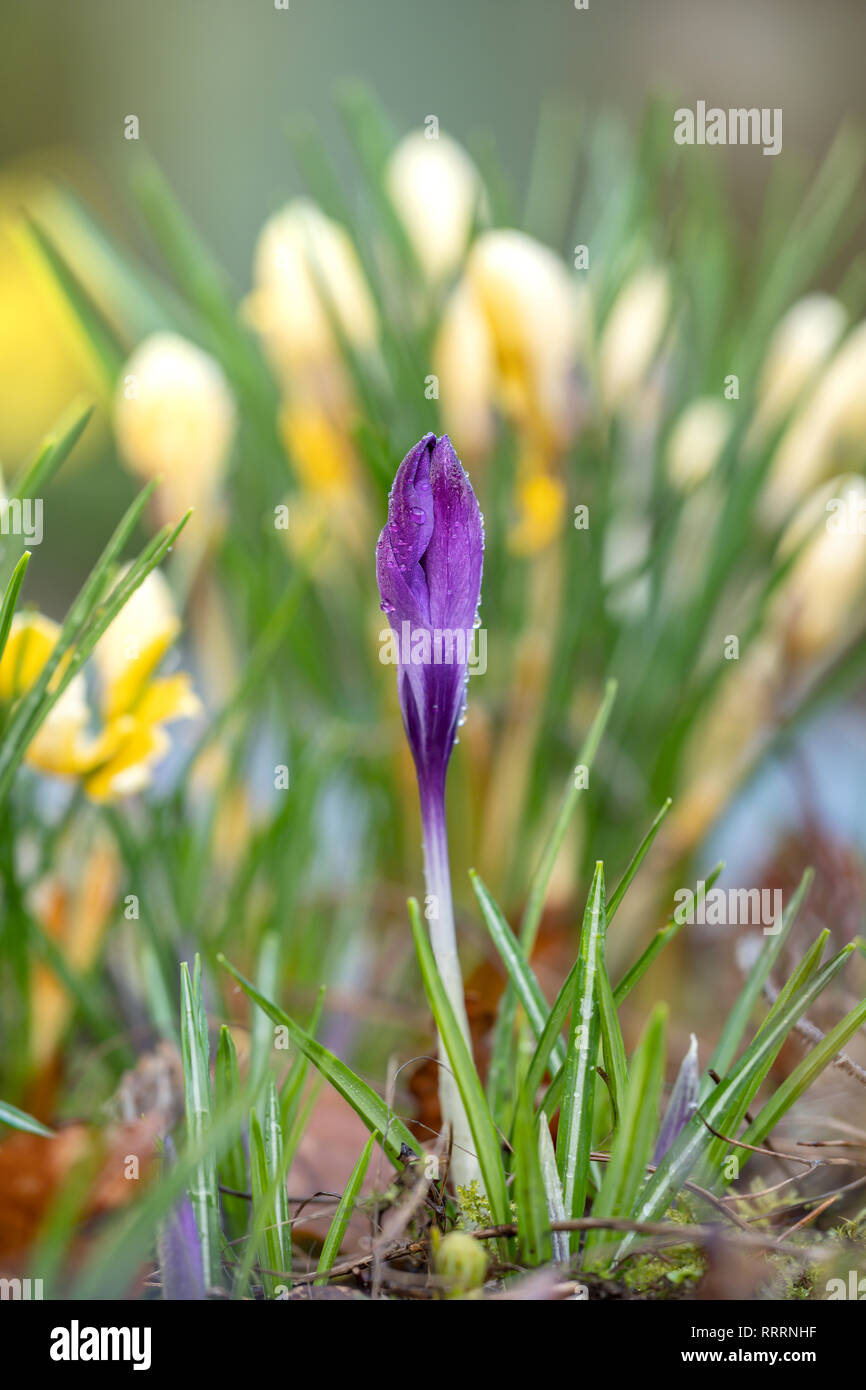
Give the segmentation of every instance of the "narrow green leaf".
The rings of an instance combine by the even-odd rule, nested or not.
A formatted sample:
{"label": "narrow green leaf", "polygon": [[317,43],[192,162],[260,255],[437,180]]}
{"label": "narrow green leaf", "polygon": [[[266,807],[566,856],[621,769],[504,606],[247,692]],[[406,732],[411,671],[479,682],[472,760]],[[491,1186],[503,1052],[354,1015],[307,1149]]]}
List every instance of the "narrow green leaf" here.
{"label": "narrow green leaf", "polygon": [[368,1168],[374,1143],[377,1136],[373,1133],[368,1141],[348,1181],[341,1198],[336,1212],[330,1224],[317,1267],[317,1275],[313,1283],[320,1286],[327,1285],[331,1270],[337,1258]]}
{"label": "narrow green leaf", "polygon": [[34,241],[50,269],[73,312],[96,362],[102,371],[104,388],[107,395],[113,391],[127,353],[108,321],[49,234],[34,219],[28,219],[29,229]]}
{"label": "narrow green leaf", "polygon": [[[206,1144],[210,1128],[212,1115],[210,1080],[207,1062],[202,1046],[202,1009],[187,963],[181,963],[181,1045],[188,1144],[195,1146]],[[197,1166],[189,1190],[201,1242],[203,1271],[206,1286],[215,1286],[220,1280],[219,1225],[219,1205],[215,1158],[212,1147]]]}
{"label": "narrow green leaf", "polygon": [[[618,1007],[635,987],[665,946],[673,940],[685,924],[685,919],[675,912],[662,927],[657,930],[650,942],[634,965],[626,972],[614,989],[615,1001]],[[708,892],[714,885],[724,868],[724,863],[719,863],[707,877],[702,888],[696,895],[696,904],[701,902]]]}
{"label": "narrow green leaf", "polygon": [[7,1102],[0,1101],[0,1124],[4,1124],[14,1129],[46,1137],[53,1137],[54,1132],[33,1117]]}
{"label": "narrow green leaf", "polygon": [[[581,783],[577,783],[572,772],[557,817],[532,879],[521,925],[520,940],[527,958],[531,956],[543,910],[548,885],[568,827],[584,788]],[[578,765],[590,770],[608,722],[617,691],[617,681],[608,680],[603,700],[578,755]]]}
{"label": "narrow green leaf", "polygon": [[[784,1115],[806,1091],[860,1027],[866,1024],[866,1000],[852,1010],[814,1047],[807,1054],[787,1077],[761,1109],[742,1137],[744,1143],[760,1146]],[[740,1171],[748,1158],[748,1152],[740,1151]]]}
{"label": "narrow green leaf", "polygon": [[[665,1045],[667,1006],[659,1003],[653,1011],[631,1061],[630,1076],[620,1124],[598,1194],[592,1206],[592,1216],[600,1218],[625,1218],[629,1216],[645,1178],[658,1127],[659,1105],[665,1065]],[[593,1254],[586,1262],[589,1268],[604,1262],[606,1248],[612,1245],[612,1233],[594,1229],[586,1234],[585,1257]]]}
{"label": "narrow green leaf", "polygon": [[[525,960],[530,961],[543,911],[548,885],[570,822],[584,788],[582,782],[577,782],[572,771],[555,821],[532,878],[520,928],[519,939]],[[512,1059],[517,993],[510,979],[500,1001],[488,1072],[487,1093],[493,1114],[503,1119],[513,1073]],[[617,689],[617,681],[609,680],[599,709],[578,754],[578,765],[590,771],[610,716]],[[561,1028],[561,1021],[549,1040],[548,1057]]]}
{"label": "narrow green leaf", "polygon": [[547,1263],[551,1257],[551,1235],[546,1192],[534,1115],[533,1097],[522,1084],[518,1084],[514,1129],[514,1188],[517,1204],[518,1245],[521,1259],[528,1265],[534,1266]]}
{"label": "narrow green leaf", "polygon": [[[751,1102],[767,1061],[775,1056],[793,1026],[838,972],[855,947],[848,945],[834,958],[791,1000],[772,1026],[755,1037],[728,1076],[712,1091],[663,1158],[642,1192],[633,1215],[637,1221],[657,1220],[676,1197],[685,1182],[696,1173],[701,1176],[701,1165],[715,1139],[708,1126],[725,1133],[723,1126],[726,1113],[745,1099],[747,1105]],[[635,1241],[634,1233],[628,1233],[616,1252],[618,1261]]]}
{"label": "narrow green leaf", "polygon": [[27,465],[16,479],[10,493],[10,498],[20,500],[42,496],[49,483],[71,452],[87,425],[93,413],[93,406],[74,407],[61,418],[55,427],[45,438],[34,459]]}
{"label": "narrow green leaf", "polygon": [[17,563],[7,586],[0,611],[0,661],[5,650],[12,624],[18,597],[31,556],[31,552],[25,550]]}
{"label": "narrow green leaf", "polygon": [[[215,1114],[220,1115],[238,1103],[241,1093],[238,1059],[234,1041],[228,1026],[222,1025],[220,1033],[214,1074]],[[247,1159],[240,1130],[231,1143],[222,1152],[218,1167],[219,1180],[222,1186],[243,1193],[248,1191]],[[247,1229],[248,1201],[223,1193],[222,1200],[226,1221],[234,1238],[240,1238]]]}
{"label": "narrow green leaf", "polygon": [[276,1287],[280,1280],[276,1277],[281,1270],[279,1249],[275,1247],[275,1237],[273,1203],[269,1198],[270,1181],[263,1132],[257,1111],[253,1107],[250,1112],[249,1125],[250,1165],[253,1225],[249,1241],[257,1245],[259,1262],[262,1267],[262,1283],[267,1298],[273,1298]]}
{"label": "narrow green leaf", "polygon": [[[512,932],[501,911],[481,878],[474,870],[470,870],[470,879],[481,909],[484,920],[526,1014],[536,1039],[542,1035],[549,1010],[548,1006],[534,973],[527,961],[521,946]],[[565,1052],[561,1040],[556,1040],[551,1053],[558,1067],[565,1061]]]}
{"label": "narrow green leaf", "polygon": [[728,1070],[736,1054],[755,1005],[761,994],[765,982],[780,952],[814,876],[812,869],[806,869],[798,887],[784,912],[780,929],[775,934],[767,936],[763,949],[750,970],[743,987],[726,1021],[718,1043],[708,1064],[708,1069],[722,1074]]}
{"label": "narrow green leaf", "polygon": [[615,1121],[618,1126],[622,1116],[628,1082],[628,1068],[625,1047],[612,988],[607,969],[604,951],[602,951],[598,964],[597,987],[601,1037],[606,1074],[615,1111]]}
{"label": "narrow green leaf", "polygon": [[404,1144],[417,1153],[417,1141],[400,1118],[390,1112],[384,1101],[359,1077],[347,1066],[302,1029],[298,1023],[274,1004],[263,997],[251,982],[247,979],[221,954],[216,958],[229,972],[252,1001],[276,1023],[286,1028],[290,1039],[334,1088],[341,1094],[373,1133],[381,1135],[381,1144],[388,1158],[400,1172],[405,1167],[400,1157],[400,1148]]}
{"label": "narrow green leaf", "polygon": [[[570,1218],[580,1218],[583,1214],[588,1187],[595,1088],[595,1069],[599,1038],[600,1022],[597,1000],[597,977],[606,919],[604,873],[603,863],[599,861],[596,866],[583,920],[573,1000],[569,1043],[564,1071],[562,1108],[557,1141],[557,1163],[562,1181],[565,1209]],[[575,1250],[579,1241],[573,1236],[571,1246]]]}
{"label": "narrow green leaf", "polygon": [[607,922],[609,926],[630,885],[648,852],[660,828],[672,805],[672,798],[668,797],[663,804],[634,854],[607,905]]}
{"label": "narrow green leaf", "polygon": [[272,1190],[273,1228],[266,1233],[272,1257],[276,1262],[271,1267],[289,1276],[292,1268],[292,1250],[290,1216],[283,1160],[283,1140],[279,1102],[274,1082],[271,1078],[267,1089],[264,1120],[264,1140],[268,1175]]}
{"label": "narrow green leaf", "polygon": [[[542,1178],[544,1185],[548,1217],[549,1223],[564,1222],[566,1217],[561,1184],[556,1163],[556,1158],[546,1113],[542,1110],[538,1116],[538,1147]],[[568,1232],[563,1231],[551,1231],[551,1254],[555,1263],[566,1264],[570,1256]]]}
{"label": "narrow green leaf", "polygon": [[499,1225],[511,1220],[500,1144],[476,1069],[438,971],[427,932],[422,922],[417,901],[411,898],[408,905],[413,938],[426,994],[464,1106],[473,1138],[493,1221]]}

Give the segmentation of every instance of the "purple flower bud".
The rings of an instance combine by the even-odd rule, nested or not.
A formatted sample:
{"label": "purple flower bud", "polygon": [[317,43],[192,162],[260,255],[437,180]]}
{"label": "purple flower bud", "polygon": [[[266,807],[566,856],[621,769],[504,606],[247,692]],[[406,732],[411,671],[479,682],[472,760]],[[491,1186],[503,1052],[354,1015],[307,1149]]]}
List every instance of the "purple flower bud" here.
{"label": "purple flower bud", "polygon": [[[158,1233],[157,1253],[161,1276],[163,1299],[171,1301],[200,1301],[206,1298],[203,1268],[201,1242],[191,1201],[185,1193],[163,1220]],[[166,1172],[175,1165],[176,1155],[172,1139],[166,1135],[163,1147],[163,1167]]]}
{"label": "purple flower bud", "polygon": [[397,638],[399,694],[406,730],[424,795],[425,784],[442,785],[465,702],[468,662],[480,597],[484,542],[483,520],[474,492],[448,437],[428,434],[407,455],[398,469],[389,497],[388,520],[377,545],[377,574],[382,606]]}
{"label": "purple flower bud", "polygon": [[658,1164],[694,1114],[697,1107],[699,1087],[698,1047],[696,1037],[692,1033],[690,1045],[681,1065],[662,1124],[653,1156],[653,1164]]}
{"label": "purple flower bud", "polygon": [[[398,469],[389,497],[388,518],[377,545],[377,575],[383,610],[397,639],[398,687],[405,728],[417,770],[423,829],[427,894],[426,909],[434,957],[456,1018],[471,1049],[453,915],[445,809],[445,778],[465,702],[469,660],[480,598],[484,542],[483,520],[473,490],[448,437],[428,434],[407,455]],[[440,1043],[440,1096],[443,1118],[452,1133],[451,1174],[458,1187],[481,1179],[464,1106]]]}

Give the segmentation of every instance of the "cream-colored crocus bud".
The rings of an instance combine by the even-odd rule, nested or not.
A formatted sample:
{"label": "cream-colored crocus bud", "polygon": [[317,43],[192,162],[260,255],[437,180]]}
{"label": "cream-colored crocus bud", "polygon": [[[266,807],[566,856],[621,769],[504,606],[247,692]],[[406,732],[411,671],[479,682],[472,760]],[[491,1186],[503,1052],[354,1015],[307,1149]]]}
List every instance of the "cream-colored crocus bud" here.
{"label": "cream-colored crocus bud", "polygon": [[731,662],[711,702],[694,727],[687,744],[682,789],[662,838],[672,858],[677,858],[699,842],[727,806],[760,749],[774,721],[775,702],[780,673],[778,649],[772,635],[753,642],[740,660]]}
{"label": "cream-colored crocus bud", "polygon": [[224,475],[236,427],[236,411],[233,397],[219,364],[201,349],[174,333],[156,333],[142,342],[125,365],[115,398],[114,425],[119,455],[128,470],[146,481],[162,476],[156,499],[162,516],[176,520],[190,507],[207,508],[218,493]]}
{"label": "cream-colored crocus bud", "polygon": [[607,412],[617,411],[625,407],[639,389],[658,355],[669,322],[671,307],[671,289],[667,273],[660,268],[646,268],[635,274],[624,286],[613,305],[602,330],[598,353],[598,386],[602,405]]}
{"label": "cream-colored crocus bud", "polygon": [[666,471],[672,486],[682,493],[690,492],[712,473],[722,453],[731,428],[731,417],[724,401],[717,397],[708,396],[695,400],[682,412],[671,431],[666,452]]}
{"label": "cream-colored crocus bud", "polygon": [[373,349],[379,336],[375,307],[352,241],[346,231],[308,199],[300,198],[292,201],[264,223],[254,253],[254,288],[245,305],[247,316],[260,336],[277,377],[287,390],[324,372],[343,372],[339,335],[357,351]]}
{"label": "cream-colored crocus bud", "polygon": [[403,225],[421,267],[431,282],[441,282],[458,269],[465,255],[474,219],[483,199],[482,182],[477,168],[461,146],[444,133],[432,140],[423,130],[410,133],[400,142],[387,162],[384,178],[386,191]]}
{"label": "cream-colored crocus bud", "polygon": [[466,262],[465,282],[486,324],[493,348],[497,393],[504,412],[542,446],[558,449],[572,436],[577,421],[576,384],[577,360],[585,336],[586,302],[565,265],[552,250],[523,233],[511,229],[485,233],[475,241]]}
{"label": "cream-colored crocus bud", "polygon": [[818,374],[844,332],[848,318],[844,306],[831,294],[815,293],[802,298],[787,311],[772,334],[759,380],[755,413],[748,441],[757,446],[782,422],[806,391],[811,391]]}
{"label": "cream-colored crocus bud", "polygon": [[866,481],[859,475],[842,475],[815,492],[802,504],[779,543],[779,559],[785,559],[798,552],[788,573],[781,582],[768,613],[768,622],[778,635],[791,662],[811,662],[832,656],[863,627],[863,600],[866,593]]}
{"label": "cream-colored crocus bud", "polygon": [[450,295],[444,311],[434,347],[433,368],[438,385],[443,418],[447,432],[460,443],[462,457],[473,460],[484,456],[492,446],[494,429],[493,408],[496,392],[496,369],[493,340],[483,311],[469,284],[463,279]]}
{"label": "cream-colored crocus bud", "polygon": [[855,327],[829,362],[813,391],[788,426],[773,457],[760,509],[761,518],[766,526],[774,527],[782,523],[811,489],[835,469],[862,460],[866,435],[866,326],[865,322]]}

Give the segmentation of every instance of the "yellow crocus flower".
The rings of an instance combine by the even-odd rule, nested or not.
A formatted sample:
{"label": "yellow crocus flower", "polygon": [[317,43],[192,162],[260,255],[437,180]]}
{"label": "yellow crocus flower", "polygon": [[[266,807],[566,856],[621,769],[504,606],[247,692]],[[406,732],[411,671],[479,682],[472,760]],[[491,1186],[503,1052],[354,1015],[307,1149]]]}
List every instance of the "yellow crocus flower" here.
{"label": "yellow crocus flower", "polygon": [[288,394],[302,381],[317,383],[317,394],[325,395],[346,393],[345,370],[331,315],[340,335],[357,351],[372,350],[378,341],[378,323],[375,307],[356,252],[348,233],[307,198],[295,199],[263,225],[254,255],[254,287],[245,304],[246,315],[260,336],[279,383]]}
{"label": "yellow crocus flower", "polygon": [[425,131],[414,131],[405,137],[392,152],[385,169],[384,182],[387,193],[402,223],[420,265],[428,279],[435,284],[446,279],[458,269],[466,252],[474,218],[483,199],[482,182],[476,166],[459,144],[444,133],[429,134]]}
{"label": "yellow crocus flower", "polygon": [[611,413],[626,409],[636,398],[659,354],[670,319],[672,297],[669,277],[662,268],[653,267],[640,270],[623,286],[604,323],[598,348],[598,389],[603,408]]}
{"label": "yellow crocus flower", "polygon": [[528,473],[517,481],[515,496],[518,512],[518,519],[509,533],[508,544],[512,553],[523,556],[535,554],[547,547],[560,533],[564,516],[566,500],[564,485],[559,479],[544,471],[540,470]]}
{"label": "yellow crocus flower", "polygon": [[176,518],[192,507],[209,521],[225,472],[236,426],[236,408],[226,378],[215,359],[177,334],[165,332],[151,335],[141,343],[123,368],[115,399],[114,426],[120,459],[129,471],[145,481],[162,478],[155,498],[163,519]]}
{"label": "yellow crocus flower", "polygon": [[[470,405],[480,412],[474,435],[482,439],[489,427],[485,417],[495,403],[535,447],[552,456],[572,437],[577,421],[577,359],[583,337],[585,306],[574,280],[554,251],[515,229],[486,232],[475,241],[467,259],[464,278],[447,307],[434,352],[434,369],[439,378],[443,411],[447,424],[457,432],[467,412],[466,391],[471,393]],[[482,367],[482,376],[465,376],[460,363],[466,362],[471,353],[461,349],[461,340],[469,342]],[[484,404],[478,384],[492,384],[492,398]]]}
{"label": "yellow crocus flower", "polygon": [[[59,698],[26,751],[25,762],[43,772],[81,779],[86,794],[94,801],[114,800],[142,789],[150,781],[153,769],[171,745],[163,726],[175,719],[196,715],[201,707],[186,672],[156,678],[155,670],[181,630],[165,579],[152,571],[97,643],[92,658],[99,685],[100,730],[90,735],[91,714],[84,675],[76,675]],[[8,705],[27,692],[41,674],[60,636],[60,626],[40,614],[16,615],[0,666],[0,702]]]}

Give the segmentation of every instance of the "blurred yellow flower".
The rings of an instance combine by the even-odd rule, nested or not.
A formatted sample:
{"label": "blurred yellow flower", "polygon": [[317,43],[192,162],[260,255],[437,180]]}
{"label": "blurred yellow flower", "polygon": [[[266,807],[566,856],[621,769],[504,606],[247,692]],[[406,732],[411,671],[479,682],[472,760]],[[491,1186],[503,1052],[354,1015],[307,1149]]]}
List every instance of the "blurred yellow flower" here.
{"label": "blurred yellow flower", "polygon": [[659,267],[641,269],[625,285],[614,302],[603,327],[598,349],[598,385],[601,404],[606,411],[613,412],[623,409],[643,384],[661,349],[671,314],[671,288],[667,273]]}
{"label": "blurred yellow flower", "polygon": [[[76,675],[62,693],[27,750],[25,761],[43,772],[80,778],[90,799],[104,801],[129,795],[149,784],[154,767],[171,745],[163,726],[174,719],[196,715],[201,707],[186,672],[157,678],[154,671],[181,630],[165,579],[152,571],[105,632],[91,655],[99,684],[100,731],[92,736],[88,733],[91,717],[83,672]],[[41,615],[16,615],[0,666],[0,700],[7,705],[25,693],[40,676],[60,636],[60,626]],[[63,661],[52,679],[56,687],[63,673]]]}
{"label": "blurred yellow flower", "polygon": [[783,644],[787,658],[795,663],[812,662],[835,655],[849,638],[863,629],[863,600],[866,595],[866,481],[858,475],[842,475],[815,492],[801,505],[779,542],[779,559],[797,555],[776,593],[768,611],[768,624]]}
{"label": "blurred yellow flower", "polygon": [[303,383],[320,399],[344,395],[346,388],[343,359],[332,321],[349,346],[361,352],[374,349],[378,340],[378,324],[375,306],[352,241],[346,231],[307,199],[298,198],[270,218],[261,229],[254,255],[254,287],[245,304],[246,315],[260,336],[280,385],[288,395]]}
{"label": "blurred yellow flower", "polygon": [[816,293],[804,297],[793,305],[782,318],[771,336],[759,381],[755,414],[749,436],[749,443],[757,447],[798,403],[802,395],[814,386],[819,372],[844,332],[847,321],[847,312],[842,304],[830,294]]}
{"label": "blurred yellow flower", "polygon": [[539,451],[552,456],[572,438],[578,419],[577,364],[585,334],[586,302],[570,273],[553,251],[520,231],[500,230],[485,233],[475,241],[467,259],[463,281],[447,304],[434,351],[434,370],[439,380],[444,420],[465,453],[467,442],[484,442],[490,439],[490,414],[495,403]]}
{"label": "blurred yellow flower", "polygon": [[[100,379],[65,300],[28,234],[22,209],[27,207],[43,222],[51,222],[46,205],[48,189],[44,179],[31,173],[13,172],[0,177],[0,455],[11,472],[30,458],[33,439],[45,436],[76,396],[99,394]],[[99,431],[90,430],[78,450],[79,459],[99,442]]]}
{"label": "blurred yellow flower", "polygon": [[866,454],[866,321],[854,328],[830,360],[814,388],[785,431],[773,457],[759,513],[767,527],[775,527],[787,519],[794,508],[809,491],[832,471],[862,462]]}
{"label": "blurred yellow flower", "polygon": [[398,145],[387,162],[384,178],[386,191],[402,223],[422,269],[432,282],[441,282],[455,272],[463,262],[476,213],[483,199],[482,181],[475,165],[460,145],[443,133],[432,139],[425,131],[415,131],[406,136]]}
{"label": "blurred yellow flower", "polygon": [[343,494],[351,487],[355,477],[354,462],[350,444],[345,432],[337,427],[322,408],[312,403],[286,403],[281,410],[280,421],[281,434],[299,480],[307,490],[328,495]]}
{"label": "blurred yellow flower", "polygon": [[441,321],[434,350],[434,371],[438,379],[444,421],[449,434],[459,442],[462,457],[472,460],[482,458],[492,446],[494,429],[493,404],[496,391],[496,365],[493,345],[484,313],[470,285],[465,280],[460,282],[450,296]]}
{"label": "blurred yellow flower", "polygon": [[731,418],[729,410],[720,398],[707,396],[695,400],[682,412],[671,431],[666,452],[666,471],[671,484],[679,491],[684,493],[692,490],[712,473],[722,453],[731,428]]}
{"label": "blurred yellow flower", "polygon": [[146,481],[162,476],[156,498],[162,520],[177,520],[192,506],[209,518],[223,480],[236,427],[236,405],[221,367],[211,356],[175,333],[154,333],[140,344],[123,369],[115,400],[114,425],[120,458],[129,471]]}
{"label": "blurred yellow flower", "polygon": [[[121,868],[116,849],[110,840],[99,838],[83,857],[71,853],[65,875],[55,872],[38,883],[32,895],[31,907],[44,929],[53,940],[73,976],[82,976],[92,968],[111,920],[121,880]],[[30,1038],[33,1064],[38,1068],[48,1063],[60,1042],[72,1015],[74,1002],[69,989],[50,966],[41,961],[36,963],[32,973]]]}
{"label": "blurred yellow flower", "polygon": [[509,548],[514,554],[526,556],[535,554],[547,547],[560,533],[565,512],[566,498],[564,486],[559,479],[543,471],[535,471],[517,480],[515,495],[518,511],[518,520],[509,532],[508,541]]}
{"label": "blurred yellow flower", "polygon": [[690,733],[685,760],[683,792],[678,798],[664,837],[672,854],[679,855],[699,842],[727,804],[757,753],[773,720],[775,699],[780,679],[779,655],[776,643],[771,639],[759,639],[726,671],[710,704]]}

